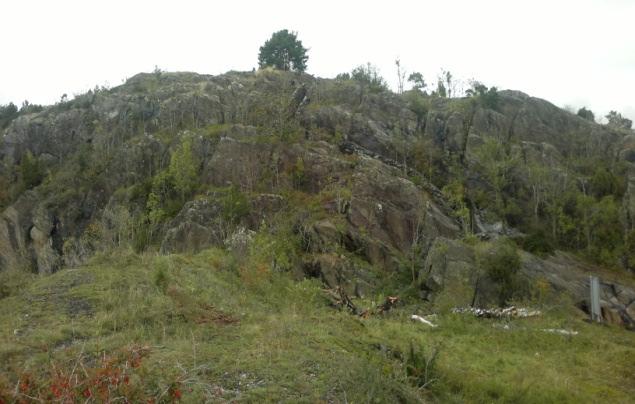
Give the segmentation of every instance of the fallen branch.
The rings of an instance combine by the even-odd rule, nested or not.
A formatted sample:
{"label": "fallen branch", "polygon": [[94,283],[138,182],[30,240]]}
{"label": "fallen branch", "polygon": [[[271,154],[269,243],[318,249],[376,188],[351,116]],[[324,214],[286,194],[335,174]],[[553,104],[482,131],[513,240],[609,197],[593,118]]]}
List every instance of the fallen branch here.
{"label": "fallen branch", "polygon": [[324,289],[324,291],[331,302],[334,306],[339,307],[345,307],[350,310],[353,314],[358,315],[364,314],[359,312],[359,310],[351,300],[346,293],[339,285],[336,289]]}
{"label": "fallen branch", "polygon": [[389,311],[396,305],[400,298],[396,296],[388,296],[382,304],[378,305],[371,309],[360,310],[352,301],[343,288],[338,286],[334,289],[325,289],[323,290],[334,307],[345,307],[353,314],[367,319],[370,315],[387,313]]}
{"label": "fallen branch", "polygon": [[416,315],[411,315],[411,320],[419,322],[434,328],[438,326],[434,324],[428,320],[423,317]]}

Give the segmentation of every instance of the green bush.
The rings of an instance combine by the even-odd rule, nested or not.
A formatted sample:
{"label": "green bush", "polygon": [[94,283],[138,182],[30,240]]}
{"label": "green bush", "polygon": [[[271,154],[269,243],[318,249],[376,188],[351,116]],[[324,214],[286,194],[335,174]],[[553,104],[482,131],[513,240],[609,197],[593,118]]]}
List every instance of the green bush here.
{"label": "green bush", "polygon": [[497,294],[499,305],[503,306],[507,304],[512,298],[517,296],[521,289],[521,281],[518,273],[521,265],[520,257],[515,244],[507,240],[503,239],[492,243],[487,243],[477,249],[477,264],[482,273],[488,277],[497,287]]}
{"label": "green bush", "polygon": [[298,157],[295,164],[292,168],[290,173],[293,186],[296,189],[301,189],[305,186],[307,181],[304,162],[302,158]]}
{"label": "green bush", "polygon": [[155,285],[158,289],[164,293],[166,292],[169,284],[169,278],[167,266],[165,262],[158,262],[154,272],[153,277],[153,281]]}
{"label": "green bush", "polygon": [[231,186],[221,197],[222,213],[224,219],[228,222],[234,224],[238,223],[242,218],[249,214],[250,210],[250,203],[246,196],[235,186]]}
{"label": "green bush", "polygon": [[386,82],[383,77],[379,73],[378,68],[370,63],[365,64],[367,65],[361,65],[355,68],[351,73],[350,78],[368,88],[370,92],[374,93],[378,93],[387,90],[388,87]]}
{"label": "green bush", "polygon": [[144,251],[147,248],[151,241],[151,236],[150,227],[147,221],[147,217],[145,215],[140,218],[137,221],[133,235],[132,245],[135,252],[140,253]]}
{"label": "green bush", "polygon": [[18,109],[16,105],[12,103],[5,105],[0,105],[0,129],[6,128],[11,122],[14,119],[18,116]]}
{"label": "green bush", "polygon": [[23,185],[25,189],[30,189],[40,184],[45,176],[45,171],[43,165],[39,161],[37,157],[34,157],[30,151],[27,151],[20,161],[19,171]]}
{"label": "green bush", "polygon": [[541,229],[530,232],[527,236],[526,236],[520,240],[520,246],[525,250],[537,255],[542,256],[548,255],[554,251],[554,246],[555,242],[548,233]]}
{"label": "green bush", "polygon": [[415,345],[411,341],[406,361],[406,373],[409,379],[414,386],[420,389],[427,388],[438,379],[436,364],[439,352],[437,348],[432,349],[430,353],[427,355],[423,349],[415,349]]}

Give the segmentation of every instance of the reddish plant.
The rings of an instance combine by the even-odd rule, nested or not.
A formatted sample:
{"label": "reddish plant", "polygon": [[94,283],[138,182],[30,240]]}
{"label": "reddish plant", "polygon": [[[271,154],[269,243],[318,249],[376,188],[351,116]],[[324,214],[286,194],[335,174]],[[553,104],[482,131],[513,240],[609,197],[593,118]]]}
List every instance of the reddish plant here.
{"label": "reddish plant", "polygon": [[[148,346],[133,346],[110,355],[103,354],[92,367],[85,364],[86,359],[82,355],[73,363],[65,367],[57,367],[52,363],[51,368],[38,377],[28,373],[22,373],[14,386],[18,387],[12,391],[7,388],[0,389],[0,404],[7,402],[27,403],[35,399],[47,402],[53,401],[62,403],[87,402],[112,402],[116,400],[155,403],[155,397],[148,397],[142,386],[134,386],[132,376],[141,367],[143,359],[149,354],[150,350]],[[168,393],[172,402],[180,401],[182,394],[179,381],[170,386]]]}

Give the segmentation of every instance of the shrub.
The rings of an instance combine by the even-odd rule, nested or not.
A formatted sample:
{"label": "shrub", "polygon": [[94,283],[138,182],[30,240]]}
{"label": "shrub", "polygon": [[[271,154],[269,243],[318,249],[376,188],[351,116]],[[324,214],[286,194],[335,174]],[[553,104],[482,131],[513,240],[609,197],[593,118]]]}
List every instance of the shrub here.
{"label": "shrub", "polygon": [[164,293],[166,292],[169,284],[169,277],[165,263],[159,263],[156,268],[153,277],[153,281],[156,287]]}
{"label": "shrub", "polygon": [[423,349],[415,349],[414,343],[411,342],[406,360],[406,373],[409,379],[414,386],[421,389],[428,387],[438,379],[436,365],[439,351],[437,348],[433,348],[427,356]]}
{"label": "shrub", "polygon": [[509,300],[516,296],[521,289],[521,282],[518,274],[521,264],[520,258],[516,246],[508,240],[500,240],[494,243],[487,243],[477,250],[477,264],[482,273],[488,277],[497,287],[497,296],[499,301],[499,305],[503,306],[507,304]]}
{"label": "shrub", "polygon": [[175,189],[183,200],[194,191],[198,182],[198,162],[192,150],[192,140],[189,138],[185,138],[179,147],[175,150],[171,156],[170,163],[168,171],[174,185]]}
{"label": "shrub", "polygon": [[293,186],[296,189],[302,189],[307,181],[304,162],[302,158],[298,157],[295,164],[292,168],[290,173]]}
{"label": "shrub", "polygon": [[249,201],[245,195],[236,187],[232,185],[221,198],[222,212],[223,219],[232,224],[236,224],[244,217],[250,213],[250,206]]}
{"label": "shrub", "polygon": [[520,241],[520,246],[525,250],[537,255],[542,256],[548,255],[554,251],[554,241],[549,234],[542,229],[539,229],[531,232]]}
{"label": "shrub", "polygon": [[493,87],[489,88],[483,84],[477,81],[473,81],[471,84],[471,88],[466,91],[467,97],[474,97],[484,108],[495,109],[498,107],[500,100],[497,87]]}
{"label": "shrub", "polygon": [[20,173],[21,179],[25,189],[30,189],[40,184],[44,178],[45,174],[44,168],[37,158],[32,155],[30,151],[27,151],[20,161],[19,171]]}
{"label": "shrub", "polygon": [[372,92],[381,92],[387,90],[387,84],[383,77],[379,73],[378,68],[370,63],[365,64],[367,65],[361,65],[355,68],[350,75],[351,79],[356,81],[365,86]]}
{"label": "shrub", "polygon": [[5,105],[0,105],[0,129],[6,128],[10,123],[10,122],[18,116],[18,109],[16,105],[12,103]]}
{"label": "shrub", "polygon": [[587,109],[584,106],[577,111],[577,115],[583,118],[584,119],[594,122],[595,121],[595,117],[593,112],[591,110]]}

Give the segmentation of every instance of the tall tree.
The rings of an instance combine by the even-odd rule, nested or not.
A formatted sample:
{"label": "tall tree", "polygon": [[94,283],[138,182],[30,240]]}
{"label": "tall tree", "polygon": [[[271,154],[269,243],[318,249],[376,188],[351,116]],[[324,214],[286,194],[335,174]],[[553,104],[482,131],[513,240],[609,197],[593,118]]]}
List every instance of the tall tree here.
{"label": "tall tree", "polygon": [[408,81],[413,83],[413,89],[417,90],[422,91],[427,87],[427,84],[424,79],[422,74],[419,72],[414,72],[409,75],[408,80]]}
{"label": "tall tree", "polygon": [[452,79],[453,77],[450,71],[445,71],[444,74],[445,81],[447,85],[447,88],[448,98],[451,98],[453,93],[452,88]]}
{"label": "tall tree", "polygon": [[281,70],[287,71],[292,70],[302,72],[306,70],[306,64],[308,60],[307,48],[303,47],[302,42],[297,39],[297,33],[285,29],[274,33],[270,39],[266,41],[260,48],[258,60],[260,68],[271,66]]}
{"label": "tall tree", "polygon": [[632,125],[632,120],[628,119],[624,117],[619,113],[615,111],[611,111],[605,116],[608,121],[608,126],[619,129],[631,129]]}
{"label": "tall tree", "polygon": [[398,82],[398,94],[403,94],[404,83],[406,72],[406,71],[402,69],[400,59],[396,59],[395,63],[397,68]]}

